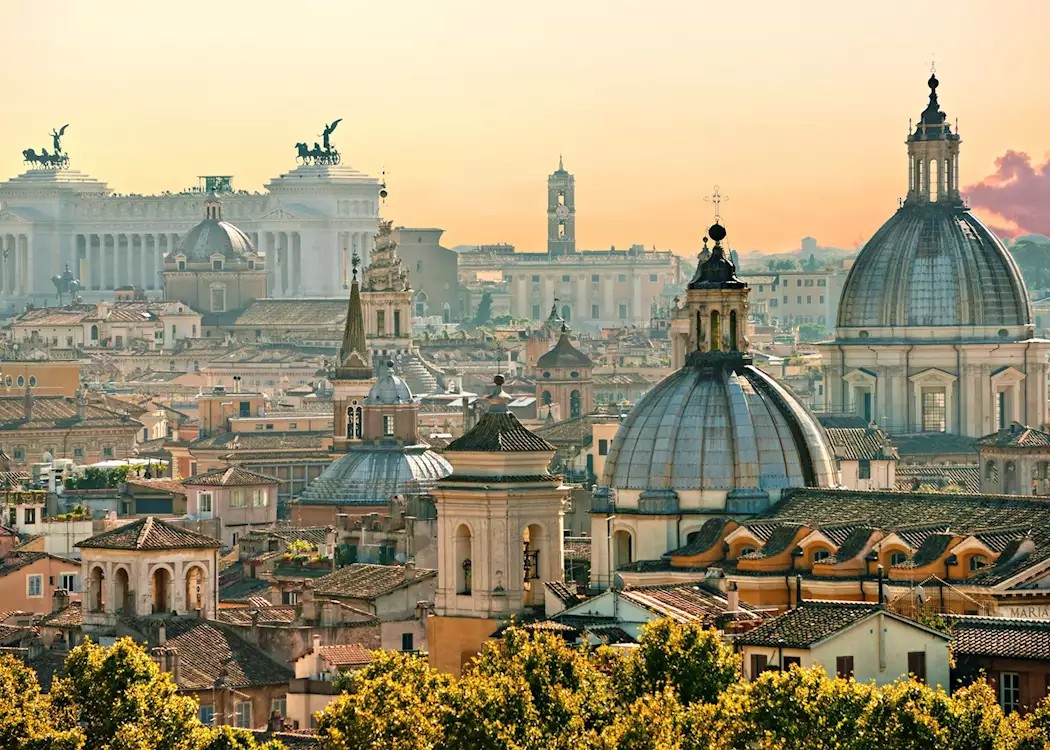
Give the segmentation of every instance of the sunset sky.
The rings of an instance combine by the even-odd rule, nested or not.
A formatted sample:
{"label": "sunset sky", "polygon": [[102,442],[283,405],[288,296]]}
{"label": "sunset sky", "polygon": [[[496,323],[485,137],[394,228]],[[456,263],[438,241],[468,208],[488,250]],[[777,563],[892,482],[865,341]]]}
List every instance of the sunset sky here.
{"label": "sunset sky", "polygon": [[1000,173],[1028,183],[1002,189],[993,178],[982,190],[983,215],[998,227],[1038,232],[1050,216],[1050,99],[1048,95],[1050,2],[743,2],[547,2],[224,0],[47,2],[0,0],[6,33],[0,56],[5,108],[0,121],[0,176],[22,173],[21,149],[49,147],[51,127],[71,123],[63,143],[74,167],[101,179],[119,193],[189,188],[200,174],[234,174],[236,187],[253,190],[295,165],[294,142],[317,139],[324,122],[344,118],[333,138],[346,163],[373,175],[385,168],[391,193],[382,214],[401,225],[445,227],[444,245],[507,241],[523,249],[545,249],[545,180],[561,154],[577,178],[577,247],[597,249],[638,243],[694,254],[713,212],[703,198],[717,182],[728,199],[721,210],[734,248],[788,251],[807,233],[823,244],[851,247],[863,242],[892,212],[905,189],[907,125],[925,107],[931,57],[936,59],[941,105],[963,134],[961,165],[964,186],[995,174],[997,159],[1012,150]]}

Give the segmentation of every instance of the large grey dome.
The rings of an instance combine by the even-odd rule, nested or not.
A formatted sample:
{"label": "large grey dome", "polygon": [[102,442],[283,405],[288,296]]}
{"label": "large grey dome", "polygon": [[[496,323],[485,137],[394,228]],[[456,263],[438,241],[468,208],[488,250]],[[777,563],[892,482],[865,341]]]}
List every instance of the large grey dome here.
{"label": "large grey dome", "polygon": [[837,477],[831,450],[818,423],[799,401],[773,378],[750,364],[726,369],[686,365],[663,380],[641,399],[617,430],[605,467],[602,484],[609,488],[649,491],[716,490],[769,492],[791,487],[836,485]]}
{"label": "large grey dome", "polygon": [[205,203],[205,219],[188,232],[181,240],[171,255],[182,254],[191,262],[207,262],[213,255],[220,254],[229,260],[250,252],[255,252],[255,248],[247,235],[235,225],[222,220],[221,205],[215,196],[210,194]]}
{"label": "large grey dome", "polygon": [[381,504],[394,495],[416,495],[428,492],[436,481],[452,473],[452,467],[443,457],[424,446],[353,446],[348,453],[329,466],[302,494],[301,501],[308,504],[361,505]]}
{"label": "large grey dome", "polygon": [[413,397],[410,389],[405,380],[393,373],[393,362],[389,361],[384,366],[382,375],[369,391],[364,402],[372,404],[403,404],[412,403]]}
{"label": "large grey dome", "polygon": [[[1030,326],[1032,319],[1029,297],[1020,272],[1004,245],[991,231],[962,205],[928,203],[903,206],[877,231],[858,256],[846,280],[840,299],[837,325],[839,338],[862,337],[883,338],[907,335],[904,331],[871,331],[875,329],[914,327],[924,329],[915,334],[924,338],[936,337],[939,332],[927,330],[932,327],[985,326],[989,327]],[[944,331],[949,338],[961,338],[967,335],[958,331]],[[987,332],[974,335],[987,339]]]}

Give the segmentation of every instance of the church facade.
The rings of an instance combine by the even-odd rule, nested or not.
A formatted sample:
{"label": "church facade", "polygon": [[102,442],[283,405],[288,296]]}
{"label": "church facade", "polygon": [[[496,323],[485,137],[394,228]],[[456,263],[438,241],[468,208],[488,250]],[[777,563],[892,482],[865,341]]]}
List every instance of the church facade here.
{"label": "church facade", "polygon": [[1030,299],[1019,270],[1002,242],[970,211],[961,197],[958,167],[961,138],[950,127],[937,99],[938,79],[932,75],[928,105],[908,140],[908,193],[898,210],[864,246],[843,286],[834,340],[822,345],[826,406],[830,411],[854,413],[892,433],[938,432],[980,437],[1017,422],[1041,428],[1047,423],[1049,341],[1035,337]]}

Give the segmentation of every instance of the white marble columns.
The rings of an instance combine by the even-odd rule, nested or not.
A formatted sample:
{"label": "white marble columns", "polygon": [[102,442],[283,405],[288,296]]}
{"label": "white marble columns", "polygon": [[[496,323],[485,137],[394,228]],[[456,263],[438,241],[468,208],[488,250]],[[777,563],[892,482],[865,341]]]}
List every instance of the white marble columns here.
{"label": "white marble columns", "polygon": [[177,235],[172,233],[87,233],[74,235],[74,262],[70,264],[71,269],[81,282],[82,289],[86,291],[110,291],[123,286],[132,286],[148,291],[161,290],[161,274],[164,258],[174,247],[177,241]]}
{"label": "white marble columns", "polygon": [[29,239],[27,234],[0,234],[0,293],[12,295],[21,295],[28,294],[30,290],[29,283],[32,277],[31,258],[29,251]]}

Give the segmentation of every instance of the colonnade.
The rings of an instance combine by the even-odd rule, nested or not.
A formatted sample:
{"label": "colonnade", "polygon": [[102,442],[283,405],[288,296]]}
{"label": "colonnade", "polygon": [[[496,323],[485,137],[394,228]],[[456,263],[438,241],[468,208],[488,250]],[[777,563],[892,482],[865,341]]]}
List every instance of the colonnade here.
{"label": "colonnade", "polygon": [[112,290],[127,286],[134,286],[146,290],[157,290],[161,288],[161,274],[164,258],[177,244],[179,236],[175,233],[79,233],[74,236],[74,259],[64,259],[63,266],[67,263],[79,279],[83,290]]}
{"label": "colonnade", "polygon": [[29,253],[29,238],[27,234],[0,234],[0,294],[19,295],[27,294],[30,290],[32,283],[31,257]]}

